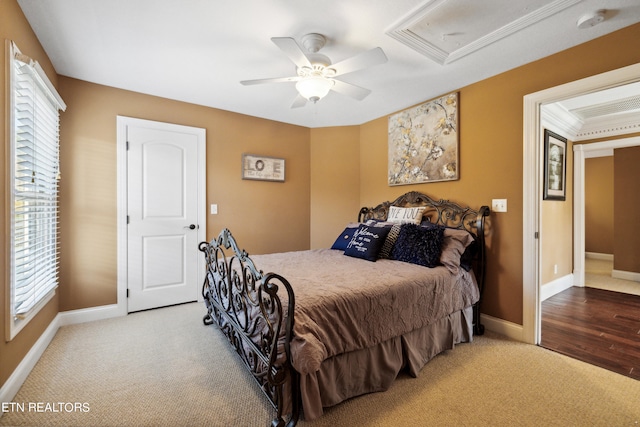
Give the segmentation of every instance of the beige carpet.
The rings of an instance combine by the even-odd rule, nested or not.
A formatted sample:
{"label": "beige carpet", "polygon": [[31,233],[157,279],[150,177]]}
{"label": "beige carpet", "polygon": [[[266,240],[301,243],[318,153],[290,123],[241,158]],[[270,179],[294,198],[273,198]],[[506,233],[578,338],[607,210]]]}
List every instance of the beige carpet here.
{"label": "beige carpet", "polygon": [[615,278],[612,277],[613,261],[590,258],[585,258],[585,286],[617,292],[636,295],[640,295],[640,282]]}
{"label": "beige carpet", "polygon": [[[0,425],[26,426],[267,426],[271,418],[271,407],[230,349],[226,340],[213,326],[205,327],[201,321],[204,305],[188,304],[130,315],[125,317],[61,328],[51,344],[15,398],[12,410],[0,418]],[[388,391],[352,399],[329,410],[316,422],[299,422],[302,426],[640,426],[640,382],[566,357],[538,347],[510,341],[490,332],[469,344],[458,345],[455,350],[441,354],[425,366],[418,378],[401,376]]]}

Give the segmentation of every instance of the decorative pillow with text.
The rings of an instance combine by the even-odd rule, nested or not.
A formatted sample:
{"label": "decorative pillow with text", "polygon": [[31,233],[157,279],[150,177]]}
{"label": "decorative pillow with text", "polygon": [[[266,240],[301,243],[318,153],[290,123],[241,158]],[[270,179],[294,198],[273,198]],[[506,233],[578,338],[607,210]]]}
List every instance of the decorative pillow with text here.
{"label": "decorative pillow with text", "polygon": [[354,234],[357,230],[361,223],[350,223],[336,239],[334,243],[330,249],[335,249],[344,251],[351,240]]}
{"label": "decorative pillow with text", "polygon": [[387,219],[387,222],[406,224],[404,223],[421,224],[422,216],[425,210],[425,207],[410,207],[406,208],[393,206],[390,206]]}
{"label": "decorative pillow with text", "polygon": [[390,230],[390,227],[379,227],[364,225],[360,225],[347,245],[344,254],[348,256],[359,258],[375,262]]}

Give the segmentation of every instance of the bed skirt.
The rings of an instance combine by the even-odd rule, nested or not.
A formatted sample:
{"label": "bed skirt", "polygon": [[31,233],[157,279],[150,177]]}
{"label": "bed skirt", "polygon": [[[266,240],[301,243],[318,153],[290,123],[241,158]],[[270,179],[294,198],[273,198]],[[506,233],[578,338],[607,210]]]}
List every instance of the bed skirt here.
{"label": "bed skirt", "polygon": [[304,419],[310,421],[321,416],[325,407],[330,407],[350,398],[369,393],[387,390],[403,369],[410,375],[416,377],[424,365],[439,353],[454,348],[455,344],[473,341],[473,310],[471,306],[442,318],[436,322],[398,337],[392,338],[373,347],[342,354],[329,358],[323,362],[319,371],[300,376],[300,387]]}

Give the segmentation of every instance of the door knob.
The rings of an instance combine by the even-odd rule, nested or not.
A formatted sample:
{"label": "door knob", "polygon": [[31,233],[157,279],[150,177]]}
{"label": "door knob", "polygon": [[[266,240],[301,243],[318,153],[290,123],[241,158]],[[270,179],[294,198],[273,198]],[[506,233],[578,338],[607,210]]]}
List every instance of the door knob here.
{"label": "door knob", "polygon": [[196,228],[196,225],[194,224],[192,224],[188,226],[183,227],[186,228],[184,229],[188,228],[192,230]]}

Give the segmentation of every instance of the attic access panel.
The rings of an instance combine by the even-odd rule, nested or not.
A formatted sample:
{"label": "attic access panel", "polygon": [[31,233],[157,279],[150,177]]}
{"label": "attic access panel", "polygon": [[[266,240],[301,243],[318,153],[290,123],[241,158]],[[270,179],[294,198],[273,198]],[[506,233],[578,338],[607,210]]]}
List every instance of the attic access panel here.
{"label": "attic access panel", "polygon": [[386,34],[435,61],[443,65],[457,60],[499,40],[503,39],[531,25],[549,17],[583,0],[527,0],[526,6],[510,0],[490,0],[486,1],[470,0],[428,0],[387,29]]}

